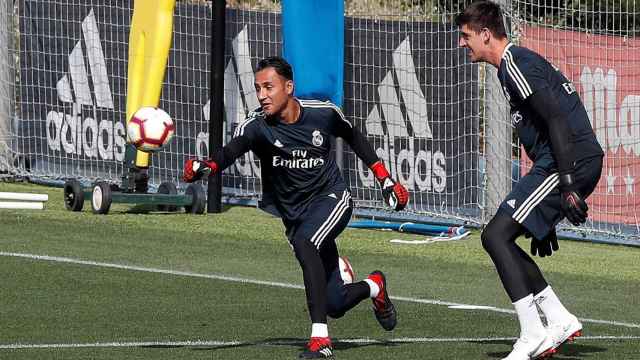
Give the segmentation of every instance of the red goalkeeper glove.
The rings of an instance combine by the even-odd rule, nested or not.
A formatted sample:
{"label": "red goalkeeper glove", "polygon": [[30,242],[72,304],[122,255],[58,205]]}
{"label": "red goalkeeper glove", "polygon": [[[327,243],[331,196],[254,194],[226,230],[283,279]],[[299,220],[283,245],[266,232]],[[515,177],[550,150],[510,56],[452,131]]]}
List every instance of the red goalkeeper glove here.
{"label": "red goalkeeper glove", "polygon": [[206,161],[195,159],[190,159],[186,161],[184,167],[183,176],[183,180],[188,183],[196,181],[202,178],[206,175],[212,174],[216,172],[218,168],[217,163],[212,160]]}
{"label": "red goalkeeper glove", "polygon": [[370,167],[374,175],[380,184],[382,189],[382,193],[386,203],[392,208],[397,211],[404,209],[408,202],[409,198],[409,194],[406,188],[401,184],[391,179],[390,174],[381,161],[378,161]]}

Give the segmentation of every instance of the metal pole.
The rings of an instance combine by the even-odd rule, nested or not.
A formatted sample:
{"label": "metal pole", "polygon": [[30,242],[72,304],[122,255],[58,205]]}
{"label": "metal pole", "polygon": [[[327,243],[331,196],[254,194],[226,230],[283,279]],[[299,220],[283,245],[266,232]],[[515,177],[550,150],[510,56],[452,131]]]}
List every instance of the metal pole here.
{"label": "metal pole", "polygon": [[[485,87],[485,144],[486,168],[485,204],[483,217],[485,224],[493,217],[501,203],[511,190],[512,146],[512,128],[510,122],[509,109],[497,76],[497,69],[486,63],[484,67]],[[509,21],[507,16],[510,12],[508,0],[498,0],[497,2],[502,8],[505,18],[505,28],[510,35]]]}
{"label": "metal pole", "polygon": [[[209,156],[222,147],[223,143],[224,101],[223,102],[224,80],[225,38],[225,18],[226,0],[212,0],[212,24],[211,47],[210,98],[211,104],[210,109],[209,132]],[[220,171],[215,174],[211,175],[208,180],[208,186],[207,213],[220,213],[222,209],[222,179]]]}
{"label": "metal pole", "polygon": [[6,171],[11,172],[12,168],[12,162],[10,158],[12,136],[10,123],[14,117],[12,106],[14,81],[12,77],[14,67],[11,56],[12,36],[14,36],[13,21],[13,1],[2,1],[0,4],[0,24],[3,28],[0,32],[0,63],[1,67],[0,76],[1,83],[0,88],[0,171]]}

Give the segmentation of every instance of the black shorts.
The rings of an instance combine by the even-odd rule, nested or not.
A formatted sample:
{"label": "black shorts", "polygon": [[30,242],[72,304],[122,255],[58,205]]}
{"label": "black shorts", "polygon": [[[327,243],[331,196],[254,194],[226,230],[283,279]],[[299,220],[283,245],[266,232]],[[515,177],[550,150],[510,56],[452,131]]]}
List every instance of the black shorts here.
{"label": "black shorts", "polygon": [[313,199],[303,214],[294,222],[283,220],[286,230],[286,234],[289,241],[292,245],[295,241],[310,241],[319,250],[325,242],[334,242],[337,237],[346,227],[351,217],[353,209],[351,195],[348,190],[346,190],[319,196]]}
{"label": "black shorts", "polygon": [[[564,218],[560,202],[560,193],[558,188],[559,176],[557,172],[550,172],[544,167],[534,163],[532,169],[517,183],[512,191],[501,204],[498,211],[508,214],[517,222],[523,225],[535,238],[542,239]],[[575,179],[580,195],[586,197],[592,193],[599,181],[602,169],[602,157],[593,157],[577,161],[575,168]]]}

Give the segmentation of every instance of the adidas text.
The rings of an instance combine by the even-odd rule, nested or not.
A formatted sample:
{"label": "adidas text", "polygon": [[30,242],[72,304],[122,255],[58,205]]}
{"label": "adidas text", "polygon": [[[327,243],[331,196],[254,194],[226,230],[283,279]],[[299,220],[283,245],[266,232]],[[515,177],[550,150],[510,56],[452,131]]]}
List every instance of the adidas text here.
{"label": "adidas text", "polygon": [[[126,132],[124,126],[120,121],[104,120],[97,119],[97,108],[114,109],[112,94],[109,83],[106,64],[96,20],[92,9],[82,23],[82,30],[89,66],[88,71],[82,44],[82,39],[78,41],[69,55],[69,74],[65,74],[57,83],[58,99],[64,104],[69,104],[72,110],[70,114],[59,111],[49,111],[46,118],[47,145],[51,151],[63,151],[67,154],[83,155],[90,158],[97,158],[108,160],[123,161],[126,141]],[[85,108],[91,109],[94,116],[85,116],[86,112]],[[89,75],[93,84],[93,93],[89,87]]]}
{"label": "adidas text", "polygon": [[[407,37],[393,53],[394,69],[390,70],[378,86],[378,90],[380,101],[369,113],[365,125],[368,137],[375,136],[383,140],[382,146],[375,149],[377,154],[389,167],[391,175],[410,190],[431,191],[442,193],[446,187],[446,160],[443,152],[426,149],[426,140],[433,138],[427,117],[427,102],[420,89],[412,56],[410,41]],[[375,187],[376,181],[371,171],[359,159],[357,168],[359,177],[364,187]],[[405,118],[411,123],[412,133],[410,134],[405,122]],[[406,115],[402,112],[401,98],[406,108]],[[383,117],[387,127],[383,127]],[[396,85],[394,78],[399,79]]]}

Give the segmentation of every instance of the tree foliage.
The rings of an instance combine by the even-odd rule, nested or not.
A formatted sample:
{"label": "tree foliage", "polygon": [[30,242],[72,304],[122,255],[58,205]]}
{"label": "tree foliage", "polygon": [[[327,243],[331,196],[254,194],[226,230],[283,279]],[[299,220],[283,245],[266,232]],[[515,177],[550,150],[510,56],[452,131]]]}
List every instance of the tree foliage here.
{"label": "tree foliage", "polygon": [[[493,0],[506,5],[510,17],[530,23],[601,34],[607,34],[632,37],[640,36],[640,0]],[[348,16],[368,16],[372,17],[409,16],[430,21],[449,21],[467,5],[474,0],[345,0],[345,11]],[[277,11],[280,7],[281,0],[227,0],[228,6],[235,7]]]}
{"label": "tree foliage", "polygon": [[[525,1],[519,0],[501,0],[509,11],[508,16],[530,23],[601,34],[607,34],[633,37],[640,36],[640,0],[529,0]],[[438,0],[438,5],[441,12],[449,14],[457,13],[468,4],[470,0]]]}

